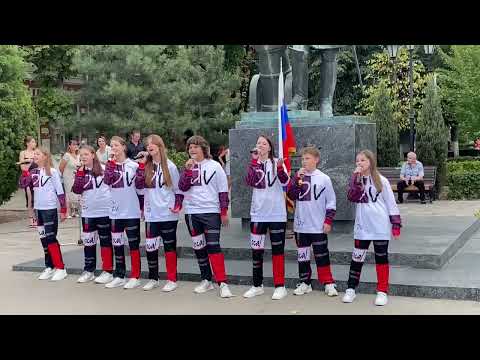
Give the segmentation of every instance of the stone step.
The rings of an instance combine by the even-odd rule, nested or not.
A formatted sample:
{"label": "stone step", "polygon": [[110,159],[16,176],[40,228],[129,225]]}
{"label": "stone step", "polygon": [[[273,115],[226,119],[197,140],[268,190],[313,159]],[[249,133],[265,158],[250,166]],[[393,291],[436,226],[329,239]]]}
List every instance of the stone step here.
{"label": "stone step", "polygon": [[[407,266],[398,266],[392,265],[390,269],[390,294],[400,296],[453,299],[480,301],[480,281],[471,279],[466,275],[467,269],[460,271],[449,272],[445,270],[437,270],[417,269]],[[248,260],[234,260],[226,259],[226,266],[229,283],[240,285],[251,285],[252,263]],[[198,264],[195,258],[181,258],[178,262],[178,280],[198,282],[200,278]],[[375,265],[365,264],[362,273],[361,283],[357,290],[357,293],[374,294],[376,286],[376,276]],[[64,261],[67,266],[67,273],[78,276],[83,270],[83,251],[79,250],[64,252]],[[298,267],[297,262],[287,260],[285,264],[285,273],[286,287],[293,289],[298,282]],[[348,265],[332,265],[332,273],[336,281],[339,291],[345,291],[349,269]],[[14,271],[20,271],[41,272],[44,268],[44,262],[42,258],[12,266]],[[273,286],[272,264],[266,255],[264,265],[264,286]],[[312,266],[313,287],[318,290],[324,289],[317,282],[316,266]],[[142,258],[142,278],[148,278],[148,269],[146,258]],[[164,260],[160,260],[160,279],[166,279]],[[127,256],[127,275],[130,268],[130,260]],[[97,270],[97,274],[101,272]]]}

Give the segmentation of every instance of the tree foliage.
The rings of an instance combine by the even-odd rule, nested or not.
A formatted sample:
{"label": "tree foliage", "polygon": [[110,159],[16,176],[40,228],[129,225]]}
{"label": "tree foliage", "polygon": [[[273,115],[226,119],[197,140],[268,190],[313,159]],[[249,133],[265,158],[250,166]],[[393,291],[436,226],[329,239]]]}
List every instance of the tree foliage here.
{"label": "tree foliage", "polygon": [[374,105],[371,117],[376,123],[377,137],[377,156],[379,166],[388,167],[394,167],[398,165],[399,158],[398,131],[396,124],[394,120],[392,103],[390,94],[385,81],[381,81],[373,96],[373,101]]}
{"label": "tree foliage", "polygon": [[419,115],[417,123],[416,142],[416,151],[418,159],[425,165],[430,165],[437,166],[439,175],[439,187],[444,180],[445,176],[445,163],[448,151],[448,130],[443,119],[440,96],[438,87],[434,83],[433,78],[429,75],[429,80],[425,92],[425,97],[422,108]]}
{"label": "tree foliage", "polygon": [[444,107],[455,121],[459,123],[466,136],[472,141],[480,127],[480,46],[463,46],[452,46],[452,50],[450,55],[443,51],[439,51],[446,65],[444,69],[439,69],[439,84],[441,87],[441,93],[443,98],[449,101],[444,103]]}
{"label": "tree foliage", "polygon": [[32,104],[30,95],[24,83],[26,69],[26,65],[23,58],[24,52],[16,46],[1,45],[0,48],[0,185],[0,204],[8,200],[13,192],[17,189],[17,185],[19,170],[15,163],[18,159],[19,153],[24,147],[23,141],[26,135],[35,136],[37,133],[37,118]]}
{"label": "tree foliage", "polygon": [[[372,113],[374,105],[374,100],[376,92],[381,80],[388,81],[390,84],[394,114],[394,118],[399,130],[405,130],[409,128],[409,113],[410,109],[409,86],[409,54],[407,49],[401,48],[395,61],[391,61],[385,52],[381,52],[375,53],[367,63],[368,69],[365,77],[364,96],[360,102],[358,108],[360,113],[367,115]],[[417,112],[421,107],[426,81],[425,68],[414,53],[413,64],[413,107]]]}
{"label": "tree foliage", "polygon": [[73,127],[94,129],[104,132],[108,135],[118,134],[122,135],[134,128],[139,128],[144,133],[154,132],[160,134],[168,144],[183,143],[183,133],[189,129],[196,133],[203,135],[213,143],[221,144],[228,142],[228,130],[237,118],[235,114],[238,110],[240,102],[239,88],[240,78],[237,69],[225,69],[225,56],[223,46],[206,46],[108,45],[96,46],[83,46],[74,61],[76,67],[85,80],[85,85],[80,95],[82,101],[89,104],[90,111],[74,124],[69,124]]}

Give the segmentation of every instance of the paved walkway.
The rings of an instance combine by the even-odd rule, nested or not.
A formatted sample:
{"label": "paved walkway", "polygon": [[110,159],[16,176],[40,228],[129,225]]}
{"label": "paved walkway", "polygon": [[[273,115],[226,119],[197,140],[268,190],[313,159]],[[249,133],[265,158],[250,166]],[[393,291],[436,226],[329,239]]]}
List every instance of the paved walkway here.
{"label": "paved walkway", "polygon": [[[339,298],[327,298],[323,293],[316,291],[304,297],[296,297],[291,294],[284,300],[276,302],[269,300],[273,289],[266,287],[266,295],[258,298],[247,300],[239,296],[232,299],[219,299],[215,291],[199,296],[191,292],[195,284],[190,282],[181,282],[178,290],[170,294],[163,293],[157,289],[148,293],[138,289],[130,290],[116,289],[108,290],[93,284],[75,284],[76,276],[71,275],[68,279],[59,283],[44,282],[36,280],[37,274],[26,272],[15,272],[11,270],[13,265],[40,257],[42,253],[35,231],[28,228],[25,221],[0,224],[0,288],[9,290],[3,292],[0,298],[0,313],[5,314],[287,314],[464,314],[480,314],[480,303],[469,301],[440,300],[391,296],[389,305],[383,308],[375,307],[372,303],[375,295],[359,295],[354,304],[342,304]],[[470,216],[476,210],[480,208],[480,201],[437,201],[433,204],[424,206],[414,203],[401,205],[401,212],[411,214],[428,211],[432,215]],[[78,219],[71,219],[60,225],[59,238],[71,238],[78,230]],[[17,192],[11,201],[0,208],[0,216],[2,210],[24,210],[23,196],[22,192]],[[465,247],[462,255],[472,257],[472,261],[476,261],[479,253],[477,242]],[[249,287],[245,286],[231,286],[234,294],[240,295]],[[75,244],[61,248],[65,251],[78,248]]]}

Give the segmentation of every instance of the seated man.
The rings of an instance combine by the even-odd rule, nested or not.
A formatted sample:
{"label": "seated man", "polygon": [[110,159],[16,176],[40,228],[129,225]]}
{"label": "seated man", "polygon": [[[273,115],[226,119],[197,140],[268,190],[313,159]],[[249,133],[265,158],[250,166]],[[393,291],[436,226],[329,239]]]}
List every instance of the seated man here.
{"label": "seated man", "polygon": [[398,199],[398,203],[403,203],[403,195],[404,189],[412,184],[418,188],[420,193],[420,199],[422,204],[425,204],[425,188],[423,179],[424,175],[424,169],[422,163],[416,160],[416,154],[413,152],[409,152],[407,155],[407,162],[403,164],[400,174],[400,182],[397,183]]}

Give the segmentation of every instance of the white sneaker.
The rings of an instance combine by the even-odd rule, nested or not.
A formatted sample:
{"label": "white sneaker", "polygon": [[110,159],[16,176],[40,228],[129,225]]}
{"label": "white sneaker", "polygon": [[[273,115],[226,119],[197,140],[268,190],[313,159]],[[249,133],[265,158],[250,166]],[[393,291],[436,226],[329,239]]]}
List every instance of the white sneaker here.
{"label": "white sneaker", "polygon": [[170,292],[174,290],[178,287],[177,283],[172,281],[168,280],[162,289],[162,291],[166,292]]}
{"label": "white sneaker", "polygon": [[59,281],[64,279],[67,277],[67,273],[65,269],[56,269],[53,275],[50,280],[53,281]]}
{"label": "white sneaker", "polygon": [[354,289],[348,288],[347,290],[346,288],[345,294],[342,299],[342,302],[347,303],[352,303],[354,300],[356,296],[355,291]]}
{"label": "white sneaker", "polygon": [[112,281],[113,280],[113,276],[112,274],[105,271],[103,271],[99,276],[95,278],[94,282],[98,284],[106,284]]}
{"label": "white sneaker", "polygon": [[126,280],[123,278],[115,277],[112,281],[106,284],[105,285],[106,288],[114,288],[118,287],[123,286],[126,284]]}
{"label": "white sneaker", "polygon": [[330,297],[338,296],[338,293],[336,289],[336,285],[333,283],[329,284],[326,284],[325,287],[325,293]]}
{"label": "white sneaker", "polygon": [[311,285],[307,285],[307,284],[303,282],[299,284],[298,284],[295,290],[293,291],[294,295],[303,295],[312,291],[312,289]]}
{"label": "white sneaker", "polygon": [[379,306],[383,306],[387,304],[388,302],[388,297],[386,293],[382,292],[377,292],[377,295],[375,301],[375,305]]}
{"label": "white sneaker", "polygon": [[234,296],[231,292],[227,284],[223,282],[220,285],[220,297],[223,298],[229,298]]}
{"label": "white sneaker", "polygon": [[[147,283],[143,288],[143,290],[148,291],[159,286],[159,282],[158,280],[150,279]],[[128,284],[128,282],[126,286],[125,284],[125,289]]]}
{"label": "white sneaker", "polygon": [[196,287],[195,286],[194,292],[200,294],[200,293],[204,293],[210,290],[213,290],[214,288],[212,283],[211,282],[211,281],[206,280],[202,280],[200,284]]}
{"label": "white sneaker", "polygon": [[283,286],[281,287],[279,287],[275,288],[274,292],[272,296],[272,300],[280,300],[286,297],[288,293],[287,292],[286,288]]}
{"label": "white sneaker", "polygon": [[264,291],[263,284],[257,287],[253,286],[243,294],[243,297],[248,298],[250,298],[255,297],[255,296],[264,294]]}
{"label": "white sneaker", "polygon": [[48,267],[44,269],[44,270],[38,277],[39,280],[45,280],[49,279],[54,275],[55,271],[55,270],[49,267]]}
{"label": "white sneaker", "polygon": [[140,286],[141,285],[141,281],[138,279],[134,278],[130,278],[126,284],[124,285],[124,289],[132,289]]}
{"label": "white sneaker", "polygon": [[78,278],[77,283],[85,283],[90,281],[94,279],[94,275],[93,272],[84,271],[80,277]]}

